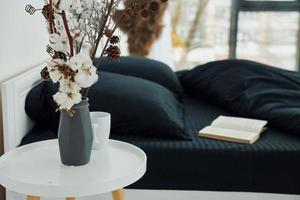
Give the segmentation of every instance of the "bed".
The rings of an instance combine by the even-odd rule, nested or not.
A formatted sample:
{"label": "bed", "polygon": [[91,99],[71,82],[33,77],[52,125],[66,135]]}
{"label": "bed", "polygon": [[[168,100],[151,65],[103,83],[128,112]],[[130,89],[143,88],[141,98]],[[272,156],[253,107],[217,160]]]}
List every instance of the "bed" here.
{"label": "bed", "polygon": [[[139,181],[130,187],[141,189],[196,190],[223,191],[237,191],[262,192],[296,194],[300,194],[300,159],[300,141],[299,137],[294,137],[274,129],[269,129],[258,142],[253,145],[247,146],[240,144],[231,143],[199,138],[195,135],[192,141],[184,141],[160,139],[152,139],[144,137],[112,135],[112,139],[122,140],[137,145],[145,151],[148,157],[148,167],[146,175]],[[184,102],[187,116],[186,121],[187,126],[196,131],[208,124],[219,115],[229,115],[231,114],[221,109],[206,102],[199,102],[191,98],[187,98]],[[50,131],[36,128],[32,130],[22,141],[21,145],[48,139],[53,139],[57,137],[55,133]]]}
{"label": "bed", "polygon": [[[186,140],[151,137],[135,135],[130,135],[112,134],[111,138],[129,142],[138,146],[144,150],[148,157],[148,169],[145,177],[130,187],[138,189],[179,190],[193,190],[249,192],[254,192],[292,194],[300,194],[300,159],[300,137],[296,134],[291,134],[286,131],[271,127],[264,133],[259,141],[252,145],[245,145],[200,138],[196,134],[198,130],[211,123],[211,121],[220,115],[237,115],[228,109],[223,107],[220,104],[212,103],[210,99],[206,98],[200,99],[188,93],[190,92],[184,92],[184,96],[179,98],[182,102],[184,114],[184,126],[188,127],[189,131],[193,133],[190,139]],[[27,134],[22,133],[21,141],[20,139],[11,138],[6,140],[6,151],[17,145],[22,145],[43,140],[57,138],[55,131],[39,126],[34,126],[28,121]],[[40,84],[38,80],[33,88]],[[29,91],[27,90],[23,95],[27,96]],[[13,126],[7,126],[5,132]],[[181,78],[182,72],[176,75]],[[11,120],[18,120],[12,116]],[[8,101],[4,99],[4,104]]]}

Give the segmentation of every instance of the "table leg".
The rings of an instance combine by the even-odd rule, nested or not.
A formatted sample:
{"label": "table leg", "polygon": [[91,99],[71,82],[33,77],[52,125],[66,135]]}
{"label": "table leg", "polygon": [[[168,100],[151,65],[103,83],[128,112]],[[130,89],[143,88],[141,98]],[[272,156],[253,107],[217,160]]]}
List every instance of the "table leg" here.
{"label": "table leg", "polygon": [[27,200],[40,200],[40,197],[32,196],[28,195],[30,196],[27,196]]}
{"label": "table leg", "polygon": [[125,200],[125,194],[123,189],[119,189],[117,190],[116,190],[112,192],[113,200]]}
{"label": "table leg", "polygon": [[74,197],[70,197],[66,198],[66,200],[76,200],[76,198]]}

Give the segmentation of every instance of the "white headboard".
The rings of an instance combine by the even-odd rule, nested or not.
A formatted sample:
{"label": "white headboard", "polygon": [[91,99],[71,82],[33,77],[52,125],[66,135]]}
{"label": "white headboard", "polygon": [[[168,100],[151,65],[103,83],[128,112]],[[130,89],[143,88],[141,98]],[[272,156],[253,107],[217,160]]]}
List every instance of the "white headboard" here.
{"label": "white headboard", "polygon": [[25,112],[25,100],[27,95],[32,88],[41,82],[40,71],[44,66],[45,61],[41,64],[5,82],[1,84],[2,103],[3,113],[4,147],[5,152],[6,152],[17,147],[20,143],[25,134],[32,128],[33,124]]}

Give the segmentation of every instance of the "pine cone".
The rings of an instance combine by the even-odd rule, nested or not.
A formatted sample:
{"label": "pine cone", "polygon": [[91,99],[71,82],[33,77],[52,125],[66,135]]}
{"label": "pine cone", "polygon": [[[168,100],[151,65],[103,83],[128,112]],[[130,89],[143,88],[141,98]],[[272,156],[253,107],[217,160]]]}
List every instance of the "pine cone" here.
{"label": "pine cone", "polygon": [[50,80],[50,77],[49,72],[47,68],[48,67],[44,67],[41,71],[40,73],[42,78],[42,79],[46,80]]}
{"label": "pine cone", "polygon": [[119,43],[120,39],[118,36],[112,36],[110,40],[111,45],[112,44],[116,44]]}
{"label": "pine cone", "polygon": [[143,18],[147,18],[148,16],[148,11],[145,9],[143,9],[141,13],[141,14]]}
{"label": "pine cone", "polygon": [[106,54],[108,58],[114,60],[118,60],[120,58],[121,52],[118,46],[110,45],[105,51],[105,56]]}
{"label": "pine cone", "polygon": [[113,31],[112,30],[107,28],[104,33],[106,37],[111,38],[113,34]]}
{"label": "pine cone", "polygon": [[158,11],[160,7],[160,4],[156,1],[152,1],[150,4],[150,9],[155,12],[156,11]]}
{"label": "pine cone", "polygon": [[135,14],[135,13],[133,9],[125,9],[124,14],[126,15],[124,16],[131,17]]}

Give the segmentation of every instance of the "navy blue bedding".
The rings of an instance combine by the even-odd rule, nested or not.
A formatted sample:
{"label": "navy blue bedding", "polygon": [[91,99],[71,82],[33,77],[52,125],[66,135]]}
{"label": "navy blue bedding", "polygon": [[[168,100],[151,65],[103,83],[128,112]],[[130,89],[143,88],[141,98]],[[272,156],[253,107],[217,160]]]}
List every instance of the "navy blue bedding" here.
{"label": "navy blue bedding", "polygon": [[[300,194],[300,139],[299,122],[300,118],[299,73],[282,70],[250,61],[234,60],[228,60],[209,63],[178,74],[185,93],[182,104],[184,112],[183,122],[185,129],[191,134],[191,140],[176,140],[169,138],[148,137],[140,135],[111,134],[111,138],[128,142],[137,145],[145,151],[148,157],[147,174],[130,188],[157,189],[196,190],[262,192],[296,194]],[[208,125],[219,115],[241,116],[265,119],[270,122],[269,128],[254,145],[245,145],[202,138],[197,136],[197,131]],[[23,139],[21,145],[42,140],[56,138],[56,132],[47,127],[37,123],[35,127]]]}
{"label": "navy blue bedding", "polygon": [[[184,97],[185,119],[185,126],[194,133],[192,140],[179,140],[156,138],[151,138],[143,136],[133,136],[116,134],[112,134],[111,138],[131,143],[143,149],[148,156],[147,171],[145,176],[136,183],[130,186],[130,188],[143,189],[197,190],[228,191],[268,192],[275,193],[300,194],[300,138],[272,128],[269,128],[255,144],[251,145],[246,145],[213,140],[197,137],[197,131],[209,124],[219,115],[233,115],[218,106],[213,105],[209,102],[188,97]],[[56,133],[48,129],[36,126],[23,140],[21,145],[43,140],[56,138]]]}
{"label": "navy blue bedding", "polygon": [[225,60],[205,64],[197,67],[190,71],[185,72],[180,76],[180,80],[186,93],[199,99],[208,99],[212,102],[222,107],[238,116],[267,120],[271,126],[285,131],[289,133],[300,135],[300,73],[284,70],[250,61],[242,60]]}

